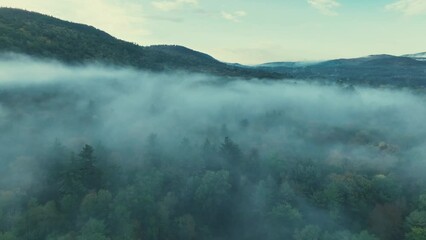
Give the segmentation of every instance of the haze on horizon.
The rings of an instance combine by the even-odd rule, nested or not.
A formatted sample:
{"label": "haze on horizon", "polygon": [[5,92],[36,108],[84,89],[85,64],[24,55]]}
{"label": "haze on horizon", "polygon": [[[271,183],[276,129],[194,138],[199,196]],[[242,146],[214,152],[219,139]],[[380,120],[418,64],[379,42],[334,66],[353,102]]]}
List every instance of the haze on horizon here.
{"label": "haze on horizon", "polygon": [[122,1],[114,0],[94,0],[90,1],[76,0],[61,1],[45,0],[0,0],[0,6],[21,8],[46,14],[66,20],[95,26],[121,39],[137,43],[141,45],[168,44],[183,45],[190,48],[207,53],[222,61],[252,64],[275,61],[296,61],[317,60],[346,57],[354,57],[383,53],[397,55],[426,51],[424,44],[426,37],[422,30],[426,23],[426,1],[410,0],[380,0],[374,1],[362,0],[358,1],[340,0],[315,0],[285,1],[271,0],[267,2],[248,0],[129,0]]}

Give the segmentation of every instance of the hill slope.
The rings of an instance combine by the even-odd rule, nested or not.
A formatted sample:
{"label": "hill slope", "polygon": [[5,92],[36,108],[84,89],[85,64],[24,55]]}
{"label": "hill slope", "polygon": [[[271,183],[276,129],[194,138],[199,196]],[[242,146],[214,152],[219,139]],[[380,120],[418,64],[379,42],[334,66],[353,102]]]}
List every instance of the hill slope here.
{"label": "hill slope", "polygon": [[183,70],[229,76],[252,77],[267,77],[278,78],[284,76],[283,74],[269,73],[260,70],[243,68],[229,65],[219,61],[208,55],[180,46],[157,46],[145,47],[120,40],[102,31],[90,26],[65,21],[38,13],[9,8],[0,8],[0,52],[15,52],[43,58],[54,58],[69,63],[81,63],[93,61],[98,61],[118,65],[129,66],[156,71],[169,70]]}

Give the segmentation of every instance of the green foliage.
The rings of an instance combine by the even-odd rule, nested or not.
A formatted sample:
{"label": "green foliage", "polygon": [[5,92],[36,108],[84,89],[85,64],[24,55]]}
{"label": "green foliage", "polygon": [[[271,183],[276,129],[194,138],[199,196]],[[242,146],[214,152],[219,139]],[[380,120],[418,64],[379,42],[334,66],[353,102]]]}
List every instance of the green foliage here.
{"label": "green foliage", "polygon": [[17,229],[16,230],[21,239],[30,239],[35,240],[40,239],[44,239],[50,234],[60,227],[59,226],[61,219],[58,213],[55,202],[49,202],[43,205],[39,205],[36,201],[31,201],[29,204],[28,209],[24,215],[20,220],[17,225]]}
{"label": "green foliage", "polygon": [[423,194],[419,196],[419,198],[418,209],[423,210],[425,210],[426,212],[426,194]]}
{"label": "green foliage", "polygon": [[96,160],[94,155],[94,151],[92,146],[86,144],[83,148],[79,155],[80,158],[77,164],[78,172],[78,177],[81,181],[82,186],[85,188],[85,191],[89,191],[96,190],[100,188],[102,184],[102,174],[96,166]]}
{"label": "green foliage", "polygon": [[241,160],[241,152],[237,144],[236,144],[228,137],[226,137],[224,141],[221,145],[220,148],[220,152],[225,159],[235,165],[238,165]]}
{"label": "green foliage", "polygon": [[397,200],[398,196],[400,196],[401,192],[401,190],[399,186],[395,180],[394,178],[378,175],[380,176],[375,176],[372,182],[374,189],[375,194],[377,194],[376,199],[378,199],[382,201],[383,202],[391,202]]}
{"label": "green foliage", "polygon": [[406,238],[406,240],[422,240],[426,239],[426,228],[414,227],[407,233]]}
{"label": "green foliage", "polygon": [[416,210],[409,214],[409,215],[406,220],[406,223],[409,228],[419,227],[420,228],[426,228],[426,211],[422,211]]}
{"label": "green foliage", "polygon": [[293,237],[294,239],[295,240],[320,240],[321,238],[321,229],[317,226],[309,225],[300,230],[296,230],[296,231]]}
{"label": "green foliage", "polygon": [[195,198],[199,203],[203,209],[209,209],[211,210],[221,206],[226,203],[229,199],[229,191],[231,187],[229,180],[229,172],[224,170],[216,172],[211,171],[207,171],[201,179],[200,185],[196,190],[195,194]]}
{"label": "green foliage", "polygon": [[14,234],[8,232],[4,233],[1,233],[0,231],[0,240],[18,240],[18,238],[13,235]]}
{"label": "green foliage", "polygon": [[408,215],[406,219],[406,227],[408,230],[406,234],[406,239],[409,240],[415,240],[426,239],[426,214],[425,203],[426,199],[425,194],[421,194],[418,199],[418,209],[415,210]]}
{"label": "green foliage", "polygon": [[[119,177],[111,167],[119,163],[112,163],[110,152],[104,149],[100,155],[91,145],[84,145],[79,154],[68,154],[64,146],[47,149],[49,161],[39,161],[43,172],[38,180],[44,186],[24,194],[18,189],[0,189],[0,239],[48,239],[73,240],[77,239],[122,240],[145,239],[149,240],[168,239],[186,240],[205,239],[235,239],[235,232],[241,233],[237,238],[244,239],[345,240],[397,240],[405,238],[411,240],[423,239],[426,227],[425,195],[412,193],[413,199],[405,200],[407,191],[402,182],[384,175],[370,174],[349,168],[344,169],[316,160],[296,160],[286,156],[277,156],[273,158],[252,157],[251,150],[242,149],[237,143],[227,137],[217,150],[214,144],[207,142],[194,144],[187,140],[184,146],[199,146],[199,151],[185,150],[185,163],[167,152],[155,136],[151,135],[139,156],[144,156],[128,168],[123,167],[118,171],[124,175]],[[253,178],[253,170],[245,165],[250,161],[260,161],[263,170]],[[52,167],[56,159],[62,159],[61,163]],[[112,179],[116,181],[112,184],[105,184]],[[59,184],[44,184],[54,182]]]}
{"label": "green foliage", "polygon": [[380,240],[374,236],[370,234],[366,231],[362,231],[361,233],[357,234],[353,234],[347,231],[337,231],[337,232],[330,234],[326,232],[321,239],[326,240]]}
{"label": "green foliage", "polygon": [[362,231],[361,233],[354,237],[353,236],[353,240],[380,240],[366,231]]}
{"label": "green foliage", "polygon": [[359,175],[350,174],[340,175],[335,174],[330,176],[331,178],[331,183],[327,186],[326,191],[326,195],[329,199],[325,201],[339,205],[345,205],[351,208],[347,209],[355,214],[367,212],[371,201],[372,185],[371,180],[363,176]]}
{"label": "green foliage", "polygon": [[271,218],[272,218],[277,221],[292,223],[296,223],[302,220],[302,217],[299,211],[286,202],[282,202],[284,203],[280,203],[273,207],[270,213]]}
{"label": "green foliage", "polygon": [[91,219],[82,227],[80,235],[77,238],[77,240],[107,240],[111,239],[106,236],[106,230],[105,226],[103,222],[95,219]]}
{"label": "green foliage", "polygon": [[89,218],[93,217],[99,219],[107,219],[110,209],[112,202],[112,195],[109,191],[105,190],[100,190],[96,193],[97,192],[92,192],[86,195],[83,199],[80,206],[81,215],[85,218]]}
{"label": "green foliage", "polygon": [[196,239],[196,224],[194,218],[190,215],[184,215],[184,216],[177,218],[176,222],[177,224],[177,235],[178,239],[182,239],[189,240]]}

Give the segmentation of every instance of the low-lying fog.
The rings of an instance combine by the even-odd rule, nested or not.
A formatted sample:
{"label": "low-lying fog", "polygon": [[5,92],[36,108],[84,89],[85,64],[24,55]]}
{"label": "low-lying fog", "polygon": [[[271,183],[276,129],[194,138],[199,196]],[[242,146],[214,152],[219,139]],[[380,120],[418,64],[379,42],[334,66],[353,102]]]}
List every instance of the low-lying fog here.
{"label": "low-lying fog", "polygon": [[[141,147],[149,134],[155,134],[166,144],[172,144],[187,138],[191,142],[202,142],[207,138],[214,142],[220,141],[227,135],[246,148],[257,147],[278,151],[295,151],[310,157],[327,154],[334,151],[360,151],[366,154],[370,153],[375,144],[384,143],[394,145],[403,154],[420,154],[426,139],[426,111],[425,96],[412,93],[407,90],[389,90],[360,87],[351,88],[339,85],[323,85],[294,80],[273,81],[257,80],[233,80],[197,74],[179,73],[161,74],[96,65],[70,67],[54,62],[37,61],[21,57],[9,58],[0,61],[0,117],[2,155],[23,148],[29,153],[58,139],[66,144],[94,143],[98,141],[115,149]],[[368,143],[362,142],[363,138],[373,140]]]}

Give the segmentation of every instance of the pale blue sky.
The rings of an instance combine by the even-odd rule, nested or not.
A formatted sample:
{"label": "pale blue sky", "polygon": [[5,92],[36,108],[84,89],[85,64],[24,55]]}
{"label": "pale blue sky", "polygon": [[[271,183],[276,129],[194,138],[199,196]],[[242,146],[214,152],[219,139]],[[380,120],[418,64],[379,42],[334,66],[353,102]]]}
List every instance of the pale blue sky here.
{"label": "pale blue sky", "polygon": [[119,38],[143,45],[160,44],[180,44],[210,54],[222,61],[251,64],[274,61],[317,60],[345,57],[354,57],[380,53],[401,54],[426,51],[426,0],[254,0],[0,0],[0,6],[19,7],[48,14],[67,20],[89,24],[106,31]]}

